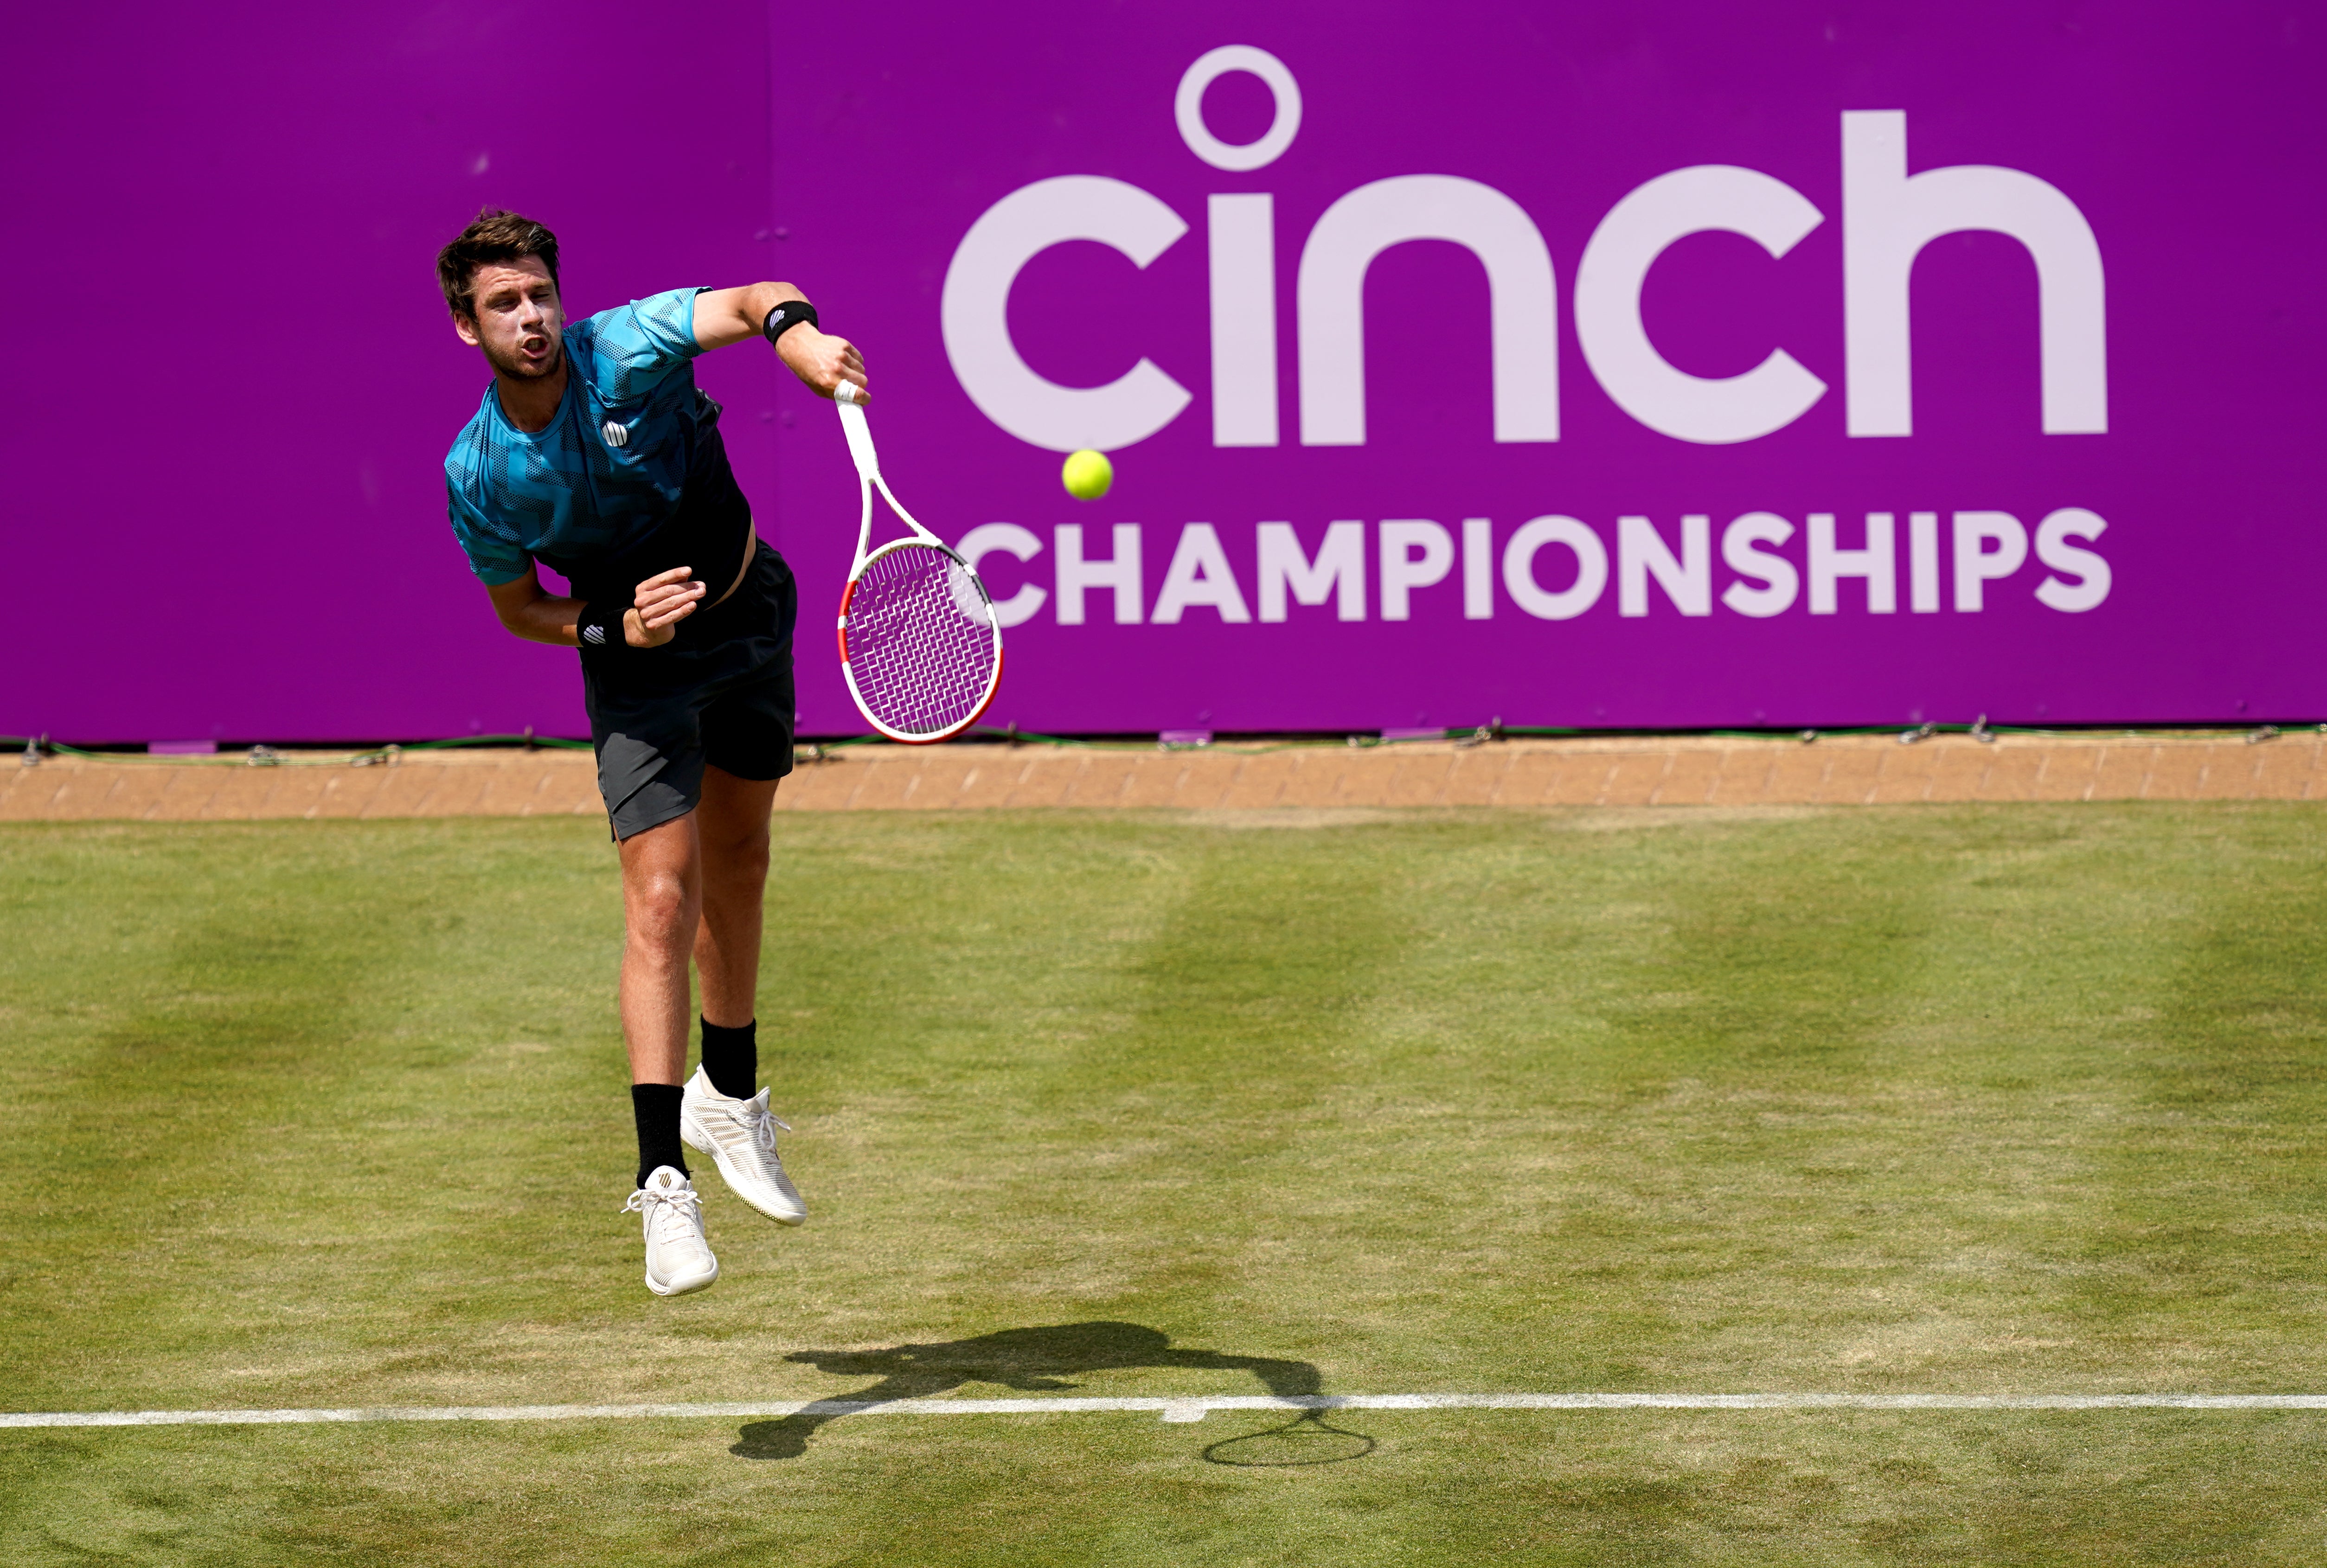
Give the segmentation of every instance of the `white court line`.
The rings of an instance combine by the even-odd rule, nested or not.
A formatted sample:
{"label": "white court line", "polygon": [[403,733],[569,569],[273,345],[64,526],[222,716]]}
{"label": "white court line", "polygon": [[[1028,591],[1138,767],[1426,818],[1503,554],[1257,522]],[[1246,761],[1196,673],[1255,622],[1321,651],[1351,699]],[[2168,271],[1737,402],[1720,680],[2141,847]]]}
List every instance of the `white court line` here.
{"label": "white court line", "polygon": [[111,1412],[0,1413],[0,1428],[529,1421],[823,1416],[1152,1413],[1171,1423],[1194,1423],[1211,1411],[1444,1410],[1708,1410],[2079,1411],[2128,1409],[2252,1410],[2327,1410],[2327,1395],[2222,1395],[2164,1394],[1958,1395],[1952,1395],[1567,1393],[1564,1394],[1447,1394],[1190,1397],[1079,1397],[1008,1399],[910,1398],[882,1402],[836,1400],[724,1403]]}

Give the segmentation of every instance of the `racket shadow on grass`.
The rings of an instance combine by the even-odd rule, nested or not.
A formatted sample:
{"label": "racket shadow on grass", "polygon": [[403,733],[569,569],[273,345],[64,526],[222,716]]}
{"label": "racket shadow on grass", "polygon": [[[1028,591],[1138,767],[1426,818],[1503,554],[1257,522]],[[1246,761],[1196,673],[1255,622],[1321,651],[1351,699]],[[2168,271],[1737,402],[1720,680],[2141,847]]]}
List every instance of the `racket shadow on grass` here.
{"label": "racket shadow on grass", "polygon": [[[836,1376],[878,1378],[872,1386],[834,1398],[862,1405],[943,1395],[976,1382],[1027,1393],[1058,1393],[1078,1388],[1073,1377],[1100,1371],[1146,1367],[1250,1372],[1277,1398],[1314,1396],[1322,1391],[1320,1368],[1306,1361],[1244,1356],[1173,1346],[1164,1332],[1132,1322],[1097,1321],[1008,1330],[961,1340],[861,1351],[800,1351],[786,1358]],[[1375,1439],[1329,1425],[1323,1410],[1309,1410],[1279,1426],[1213,1443],[1202,1451],[1210,1462],[1243,1467],[1300,1466],[1340,1462],[1362,1457],[1375,1449]],[[843,1414],[803,1414],[744,1425],[729,1452],[746,1459],[776,1460],[800,1457],[817,1430]]]}

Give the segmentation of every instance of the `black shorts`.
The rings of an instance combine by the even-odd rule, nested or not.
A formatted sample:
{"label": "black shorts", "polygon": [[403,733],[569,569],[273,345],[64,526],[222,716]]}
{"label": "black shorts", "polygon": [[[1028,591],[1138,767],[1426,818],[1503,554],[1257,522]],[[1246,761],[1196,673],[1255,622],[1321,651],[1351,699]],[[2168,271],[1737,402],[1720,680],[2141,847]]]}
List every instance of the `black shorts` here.
{"label": "black shorts", "polygon": [[752,781],[777,779],[792,770],[796,710],[792,657],[798,593],[791,571],[774,549],[761,540],[741,583],[724,602],[684,619],[671,642],[657,649],[582,649],[585,704],[597,758],[599,783],[616,841],[677,819],[697,807],[706,764]]}

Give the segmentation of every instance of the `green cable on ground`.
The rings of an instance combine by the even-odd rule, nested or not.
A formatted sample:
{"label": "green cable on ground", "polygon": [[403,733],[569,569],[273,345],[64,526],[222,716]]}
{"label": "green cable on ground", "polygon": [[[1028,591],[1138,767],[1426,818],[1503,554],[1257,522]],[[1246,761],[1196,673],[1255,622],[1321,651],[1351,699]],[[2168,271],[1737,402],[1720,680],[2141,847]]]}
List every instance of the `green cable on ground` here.
{"label": "green cable on ground", "polygon": [[[1427,742],[1460,742],[1507,739],[1724,739],[1774,741],[1885,735],[1981,734],[1991,737],[2094,738],[2114,734],[2128,740],[2210,733],[2251,739],[2313,730],[2327,735],[2327,723],[2300,721],[2284,724],[2149,730],[2107,726],[2058,728],[1960,723],[1765,729],[1718,729],[1649,732],[1593,731],[1577,727],[1490,724],[1444,727],[1435,733],[1367,734],[1220,743],[1218,749],[1248,756],[1340,746],[1359,749]],[[35,756],[42,751],[93,761],[180,765],[328,767],[378,765],[409,753],[475,747],[583,751],[593,749],[590,740],[526,733],[459,736],[357,749],[339,755],[304,756],[257,743],[239,754],[172,754],[91,751],[38,736],[0,735],[0,743]],[[965,739],[1107,751],[1144,751],[1164,744],[1160,739],[1089,739],[978,725]],[[846,747],[880,743],[884,737],[867,733],[801,742],[801,749],[814,758]],[[1194,745],[1164,745],[1165,750],[1214,749],[1210,742]]]}

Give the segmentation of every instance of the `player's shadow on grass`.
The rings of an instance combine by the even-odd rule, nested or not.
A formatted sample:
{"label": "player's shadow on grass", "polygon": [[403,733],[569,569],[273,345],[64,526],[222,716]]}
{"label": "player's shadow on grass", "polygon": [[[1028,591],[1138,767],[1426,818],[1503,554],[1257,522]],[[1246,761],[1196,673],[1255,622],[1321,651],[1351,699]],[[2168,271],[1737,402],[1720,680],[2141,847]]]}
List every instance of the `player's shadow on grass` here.
{"label": "player's shadow on grass", "polygon": [[[1008,1330],[958,1341],[900,1346],[872,1351],[801,1351],[786,1358],[837,1376],[878,1377],[873,1386],[836,1398],[853,1403],[880,1403],[946,1395],[971,1383],[985,1383],[1029,1393],[1054,1393],[1076,1388],[1075,1376],[1107,1370],[1147,1367],[1250,1372],[1276,1397],[1315,1396],[1322,1390],[1322,1372],[1312,1363],[1173,1347],[1160,1330],[1128,1322],[1099,1321]],[[1310,1410],[1281,1426],[1211,1444],[1203,1452],[1210,1462],[1240,1466],[1314,1465],[1361,1458],[1375,1448],[1374,1439],[1328,1425],[1322,1410]],[[842,1417],[837,1414],[803,1414],[745,1425],[730,1452],[751,1460],[799,1458],[819,1426]]]}

